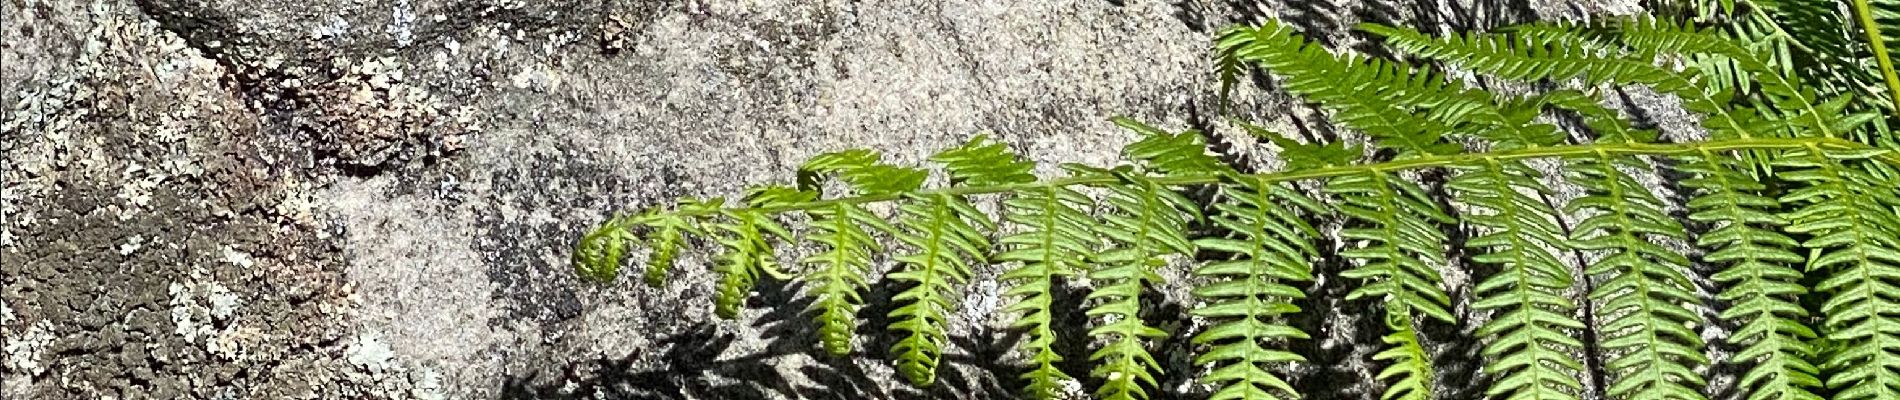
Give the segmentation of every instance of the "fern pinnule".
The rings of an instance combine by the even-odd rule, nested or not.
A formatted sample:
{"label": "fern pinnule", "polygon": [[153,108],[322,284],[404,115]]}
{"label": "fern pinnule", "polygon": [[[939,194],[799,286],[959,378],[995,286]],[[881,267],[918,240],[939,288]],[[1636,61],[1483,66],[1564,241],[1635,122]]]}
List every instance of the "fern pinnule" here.
{"label": "fern pinnule", "polygon": [[1004,202],[1004,216],[1007,221],[1025,228],[1022,232],[999,239],[1002,251],[993,258],[998,262],[1021,262],[1021,266],[1004,273],[997,279],[1014,284],[1003,293],[1018,300],[1005,308],[1005,312],[1022,313],[1010,326],[1017,329],[1027,329],[1027,336],[1020,348],[1032,363],[1031,370],[1020,377],[1025,380],[1024,396],[1039,400],[1051,400],[1060,395],[1064,383],[1073,379],[1056,366],[1064,358],[1056,352],[1057,332],[1052,327],[1053,292],[1060,278],[1084,272],[1088,259],[1099,245],[1097,221],[1084,211],[1093,207],[1092,199],[1072,189],[1052,186],[1018,195]]}
{"label": "fern pinnule", "polygon": [[1195,364],[1216,364],[1216,368],[1201,380],[1220,387],[1209,400],[1298,398],[1297,390],[1267,369],[1273,364],[1305,361],[1303,356],[1272,346],[1288,340],[1307,339],[1307,334],[1278,320],[1300,309],[1289,301],[1306,297],[1302,291],[1289,283],[1313,280],[1311,260],[1321,255],[1310,242],[1320,234],[1293,210],[1280,203],[1298,204],[1311,213],[1323,209],[1317,201],[1283,186],[1245,181],[1224,187],[1222,197],[1208,221],[1233,233],[1230,237],[1211,237],[1194,240],[1199,249],[1219,251],[1234,255],[1233,259],[1206,263],[1195,269],[1194,274],[1214,280],[1193,290],[1194,296],[1207,302],[1191,311],[1194,316],[1212,319],[1215,324],[1193,338],[1194,344],[1211,346],[1195,358]]}
{"label": "fern pinnule", "polygon": [[1900,398],[1900,316],[1892,313],[1900,304],[1900,211],[1900,195],[1896,195],[1893,183],[1841,162],[1885,154],[1889,150],[1829,151],[1812,146],[1777,159],[1776,166],[1791,169],[1780,174],[1782,178],[1804,185],[1779,198],[1780,203],[1800,207],[1784,215],[1787,231],[1808,236],[1801,246],[1810,250],[1806,268],[1826,275],[1813,289],[1828,296],[1822,306],[1824,337],[1845,347],[1830,354],[1822,367],[1832,372],[1825,382],[1838,399],[1855,400]]}

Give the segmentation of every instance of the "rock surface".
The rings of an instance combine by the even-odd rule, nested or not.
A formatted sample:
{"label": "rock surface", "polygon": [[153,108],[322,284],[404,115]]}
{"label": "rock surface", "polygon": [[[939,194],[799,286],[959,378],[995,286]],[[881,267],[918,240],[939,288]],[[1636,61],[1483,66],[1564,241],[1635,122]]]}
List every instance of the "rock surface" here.
{"label": "rock surface", "polygon": [[[706,255],[689,251],[671,285],[655,290],[626,279],[611,285],[582,284],[566,262],[576,236],[612,212],[654,205],[683,196],[731,195],[751,184],[787,180],[806,156],[851,147],[869,147],[905,164],[988,131],[1055,174],[1057,162],[1111,165],[1120,146],[1135,137],[1105,120],[1122,114],[1171,129],[1201,128],[1258,152],[1216,117],[1207,39],[1219,26],[1271,17],[1286,18],[1336,45],[1371,49],[1345,30],[1360,20],[1404,23],[1450,30],[1528,20],[1631,12],[1635,2],[1256,1],[614,0],[605,2],[500,0],[0,0],[3,184],[0,188],[1,397],[10,399],[335,398],[513,399],[558,398],[712,399],[910,397],[882,356],[890,338],[866,337],[852,360],[819,358],[797,288],[766,283],[737,322],[711,319]],[[931,398],[1010,398],[1017,385],[1011,348],[1019,337],[1004,328],[994,269],[985,269],[967,292],[952,323],[955,346]],[[1378,345],[1359,304],[1315,303],[1341,316],[1305,322],[1325,336],[1306,344],[1327,357],[1291,374],[1315,398],[1371,398],[1372,371],[1363,361]],[[1249,87],[1235,98],[1244,117],[1283,127],[1323,129],[1309,108],[1268,90]],[[1185,339],[1161,344],[1173,372],[1161,378],[1165,398],[1203,396],[1206,388],[1192,383]],[[1475,358],[1442,380],[1467,389]],[[1190,306],[1177,286],[1162,310]],[[1191,332],[1195,321],[1174,316],[1168,328]],[[871,300],[892,296],[887,284]]]}

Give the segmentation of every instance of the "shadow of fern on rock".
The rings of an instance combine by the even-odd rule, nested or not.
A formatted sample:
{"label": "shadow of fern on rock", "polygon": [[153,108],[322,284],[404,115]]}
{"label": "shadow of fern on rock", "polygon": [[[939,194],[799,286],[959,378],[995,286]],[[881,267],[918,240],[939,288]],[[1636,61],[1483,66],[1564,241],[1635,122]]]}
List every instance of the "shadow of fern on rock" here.
{"label": "shadow of fern on rock", "polygon": [[737,339],[732,333],[720,334],[713,324],[701,324],[689,330],[662,339],[659,344],[667,350],[657,358],[659,365],[643,366],[643,351],[636,351],[624,357],[598,359],[568,365],[560,377],[551,382],[535,384],[536,377],[505,379],[501,398],[512,400],[541,399],[596,399],[671,400],[691,398],[744,399],[769,399],[767,388],[783,397],[794,391],[767,361],[784,355],[764,352],[727,359],[719,359]]}

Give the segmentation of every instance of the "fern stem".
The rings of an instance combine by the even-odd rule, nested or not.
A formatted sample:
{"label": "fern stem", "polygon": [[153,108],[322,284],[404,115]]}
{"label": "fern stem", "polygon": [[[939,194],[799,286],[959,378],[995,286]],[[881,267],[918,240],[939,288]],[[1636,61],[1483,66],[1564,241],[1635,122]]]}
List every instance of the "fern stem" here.
{"label": "fern stem", "polygon": [[[1804,149],[1811,145],[1833,150],[1862,150],[1874,148],[1868,145],[1840,138],[1820,137],[1782,138],[1772,137],[1754,137],[1686,143],[1627,143],[1547,146],[1496,151],[1442,155],[1425,155],[1385,162],[1254,174],[1241,174],[1239,179],[1248,179],[1267,184],[1363,174],[1373,170],[1396,171],[1443,167],[1490,159],[1501,161],[1595,155],[1599,152],[1614,155],[1684,155],[1704,152]],[[958,186],[901,193],[883,193],[759,207],[738,207],[723,209],[732,212],[744,211],[772,214],[803,211],[835,206],[840,203],[855,204],[886,202],[909,196],[931,196],[941,194],[959,196],[1020,192],[1051,187],[1084,186],[1105,186],[1120,183],[1121,179],[1111,174],[1098,174],[1033,182],[978,186]],[[1231,178],[1221,174],[1184,174],[1150,177],[1155,183],[1168,186],[1188,186],[1220,183]],[[1889,152],[1872,158],[1900,169],[1900,153]],[[722,212],[715,210],[676,211],[673,215],[684,217],[699,217]]]}
{"label": "fern stem", "polygon": [[1897,75],[1892,59],[1888,54],[1880,28],[1873,15],[1868,0],[1853,0],[1852,6],[1862,28],[1881,71],[1886,85],[1889,90],[1889,99],[1893,102],[1894,110],[1900,110],[1900,75]]}

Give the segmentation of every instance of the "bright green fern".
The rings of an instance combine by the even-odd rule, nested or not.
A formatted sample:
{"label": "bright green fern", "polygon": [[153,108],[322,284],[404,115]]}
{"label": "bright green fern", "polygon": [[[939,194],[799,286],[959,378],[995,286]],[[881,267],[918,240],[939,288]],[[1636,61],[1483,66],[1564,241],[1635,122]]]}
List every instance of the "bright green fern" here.
{"label": "bright green fern", "polygon": [[[626,258],[646,257],[646,282],[662,285],[694,243],[716,244],[710,268],[714,315],[737,320],[759,279],[798,279],[811,299],[818,348],[847,357],[861,336],[888,334],[897,374],[919,388],[937,382],[953,343],[955,314],[970,280],[999,271],[1007,327],[1023,333],[1017,349],[1023,398],[1059,400],[1088,383],[1097,399],[1134,400],[1185,394],[1221,400],[1293,399],[1333,389],[1300,377],[1314,357],[1292,343],[1330,332],[1306,332],[1296,321],[1324,320],[1340,310],[1301,310],[1309,281],[1350,287],[1344,299],[1373,306],[1384,325],[1378,350],[1364,360],[1324,360],[1375,365],[1382,399],[1432,399],[1479,382],[1490,399],[1711,399],[1710,325],[1735,326],[1721,341],[1739,350],[1722,361],[1739,368],[1738,395],[1751,399],[1900,399],[1900,243],[1900,156],[1885,137],[1887,91],[1851,68],[1884,65],[1861,54],[1831,54],[1863,44],[1846,30],[1802,21],[1855,21],[1881,36],[1896,2],[1856,0],[1827,17],[1814,1],[1722,2],[1697,17],[1748,25],[1700,25],[1652,16],[1605,18],[1587,24],[1543,22],[1441,37],[1379,24],[1360,27],[1415,64],[1328,50],[1278,21],[1222,30],[1212,46],[1223,103],[1248,71],[1266,72],[1277,89],[1312,103],[1350,134],[1336,141],[1297,140],[1238,120],[1234,125],[1279,149],[1279,170],[1248,174],[1212,155],[1207,132],[1166,130],[1122,117],[1111,121],[1135,136],[1115,166],[1064,165],[1065,176],[1045,177],[1000,141],[982,135],[930,157],[942,172],[887,163],[869,148],[822,153],[800,166],[795,187],[760,185],[733,202],[716,196],[614,217],[582,236],[573,253],[575,273],[591,281],[612,281]],[[1699,119],[1704,140],[1669,142],[1607,105],[1605,91],[1637,87],[1675,96]],[[1475,320],[1482,374],[1471,382],[1447,380],[1433,332]],[[876,270],[899,289],[886,331],[859,329],[857,317]],[[1193,287],[1186,315],[1159,315],[1152,303],[1170,275]],[[1185,337],[1195,371],[1163,371],[1162,338]],[[1454,299],[1443,278],[1450,267],[1476,271],[1470,291]],[[1486,79],[1533,83],[1545,89],[1509,94],[1479,88]],[[1086,285],[1085,310],[1057,309],[1067,285]],[[1055,322],[1078,313],[1090,322],[1087,332],[1065,332]],[[1314,264],[1330,257],[1346,261],[1345,271],[1316,274]],[[1163,373],[1193,374],[1195,385],[1162,387]],[[790,268],[779,265],[777,247],[806,255]],[[1070,354],[1061,341],[1088,342],[1086,354]],[[1089,371],[1069,370],[1065,359],[1087,357]],[[787,228],[779,218],[803,214],[809,221]],[[1466,254],[1476,265],[1454,265],[1453,254]],[[1472,234],[1460,243],[1449,238],[1454,228]],[[1711,280],[1714,302],[1696,286]],[[1861,67],[1819,65],[1846,59]]]}

